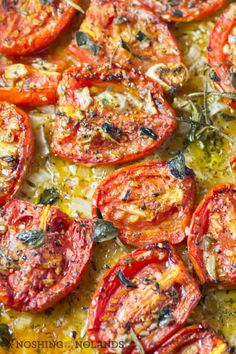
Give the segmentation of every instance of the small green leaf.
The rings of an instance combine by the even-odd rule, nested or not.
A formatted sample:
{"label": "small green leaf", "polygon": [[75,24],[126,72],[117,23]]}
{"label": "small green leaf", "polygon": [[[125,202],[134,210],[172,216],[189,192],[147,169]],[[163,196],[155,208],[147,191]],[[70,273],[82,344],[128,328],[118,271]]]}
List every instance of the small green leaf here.
{"label": "small green leaf", "polygon": [[218,114],[220,115],[220,116],[223,120],[228,122],[236,120],[236,116],[229,115],[223,112],[222,112]]}
{"label": "small green leaf", "polygon": [[150,128],[144,127],[140,127],[139,130],[139,134],[142,136],[146,136],[154,140],[157,140],[158,137],[156,133]]}
{"label": "small green leaf", "polygon": [[34,229],[30,230],[24,230],[15,237],[19,240],[26,246],[35,248],[39,247],[43,244],[45,240],[44,236],[44,231],[41,229]]}
{"label": "small green leaf", "polygon": [[43,193],[41,193],[39,200],[39,204],[47,205],[51,205],[55,203],[60,197],[60,195],[57,189],[55,188],[48,188],[50,189],[45,189]]}
{"label": "small green leaf", "polygon": [[96,219],[94,226],[94,230],[92,236],[92,240],[99,243],[111,240],[117,237],[118,233],[118,230],[111,222],[103,220],[104,219]]}
{"label": "small green leaf", "polygon": [[141,31],[139,31],[136,35],[136,39],[139,41],[150,40],[150,38],[145,34]]}
{"label": "small green leaf", "polygon": [[175,320],[173,316],[172,310],[171,310],[170,306],[166,306],[162,308],[159,313],[158,320],[160,326],[165,327],[174,322],[175,322]]}
{"label": "small green leaf", "polygon": [[10,345],[10,341],[12,334],[8,326],[9,325],[4,324],[0,324],[0,346],[3,347],[8,347]]}
{"label": "small green leaf", "polygon": [[183,179],[188,175],[194,174],[193,173],[193,171],[187,167],[186,167],[185,163],[185,159],[184,155],[182,151],[180,151],[174,158],[168,161],[168,166],[170,171],[173,176],[179,179]]}
{"label": "small green leaf", "polygon": [[117,276],[120,282],[127,288],[133,288],[133,289],[137,288],[137,285],[128,279],[120,269],[117,274]]}
{"label": "small green leaf", "polygon": [[98,54],[99,48],[89,37],[86,33],[81,31],[77,31],[75,34],[75,38],[78,46],[82,48],[90,50],[95,56]]}
{"label": "small green leaf", "polygon": [[233,73],[232,76],[232,85],[234,88],[235,90],[236,88],[236,73]]}
{"label": "small green leaf", "polygon": [[108,122],[106,122],[101,126],[101,130],[102,129],[104,133],[108,134],[112,139],[117,140],[122,136],[122,131],[117,127],[116,127],[112,124]]}
{"label": "small green leaf", "polygon": [[8,9],[8,0],[2,0],[2,8],[7,11]]}

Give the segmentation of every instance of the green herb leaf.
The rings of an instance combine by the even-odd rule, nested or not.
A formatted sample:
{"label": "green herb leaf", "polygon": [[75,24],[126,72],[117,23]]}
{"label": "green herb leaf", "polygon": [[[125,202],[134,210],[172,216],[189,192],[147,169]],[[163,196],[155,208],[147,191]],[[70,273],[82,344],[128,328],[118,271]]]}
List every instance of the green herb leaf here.
{"label": "green herb leaf", "polygon": [[234,88],[235,90],[236,88],[236,73],[232,73],[232,85]]}
{"label": "green herb leaf", "polygon": [[90,50],[95,56],[98,54],[99,48],[89,37],[86,33],[81,31],[77,31],[75,34],[75,38],[78,46],[82,48]]}
{"label": "green herb leaf", "polygon": [[0,346],[3,347],[9,347],[10,343],[10,341],[12,334],[8,326],[9,325],[4,324],[0,324]]}
{"label": "green herb leaf", "polygon": [[228,122],[236,120],[236,116],[229,115],[223,112],[222,112],[218,114],[220,115],[220,116],[223,120]]}
{"label": "green herb leaf", "polygon": [[96,219],[92,236],[92,240],[99,243],[111,240],[117,237],[118,233],[118,230],[111,222],[103,220],[104,219]]}
{"label": "green herb leaf", "polygon": [[55,188],[48,188],[50,189],[45,189],[43,193],[40,196],[39,200],[39,204],[48,205],[53,205],[60,197],[60,195],[57,189]]}
{"label": "green herb leaf", "polygon": [[133,329],[131,327],[130,332],[130,334],[131,338],[135,344],[139,354],[145,354],[144,348],[143,347],[141,343]]}
{"label": "green herb leaf", "polygon": [[112,139],[117,140],[122,136],[122,131],[117,127],[116,127],[112,124],[108,122],[105,122],[101,127],[102,131],[109,135]]}
{"label": "green herb leaf", "polygon": [[8,9],[8,0],[2,0],[2,8],[7,11]]}
{"label": "green herb leaf", "polygon": [[150,38],[145,34],[141,31],[139,31],[136,35],[136,39],[139,41],[150,40]]}
{"label": "green herb leaf", "polygon": [[160,326],[165,327],[174,322],[175,322],[175,320],[173,316],[172,310],[171,310],[170,306],[164,306],[159,313],[158,320]]}
{"label": "green herb leaf", "polygon": [[186,167],[185,163],[185,159],[184,155],[182,151],[180,151],[174,158],[168,161],[168,166],[170,171],[173,176],[179,179],[183,179],[188,175],[194,174],[193,173],[193,171],[187,167]]}
{"label": "green herb leaf", "polygon": [[19,240],[26,246],[35,248],[39,247],[43,244],[45,240],[44,236],[44,231],[41,229],[34,229],[30,230],[24,230],[15,237]]}
{"label": "green herb leaf", "polygon": [[144,127],[140,127],[139,130],[139,134],[142,136],[146,136],[154,140],[157,140],[158,137],[156,133],[150,128]]}
{"label": "green herb leaf", "polygon": [[128,44],[122,39],[120,40],[121,46],[122,48],[126,50],[133,55],[136,59],[141,60],[141,57],[132,51],[132,50]]}
{"label": "green herb leaf", "polygon": [[120,282],[127,288],[133,288],[133,289],[137,288],[137,285],[128,279],[120,269],[117,274],[117,276]]}

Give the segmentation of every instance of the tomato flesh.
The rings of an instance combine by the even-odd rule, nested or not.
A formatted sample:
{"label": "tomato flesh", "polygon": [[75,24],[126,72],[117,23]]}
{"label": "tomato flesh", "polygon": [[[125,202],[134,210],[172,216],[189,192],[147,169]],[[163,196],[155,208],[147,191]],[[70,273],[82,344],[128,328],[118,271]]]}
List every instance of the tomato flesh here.
{"label": "tomato flesh", "polygon": [[229,1],[227,0],[176,0],[172,1],[166,0],[159,1],[153,0],[141,0],[142,3],[148,6],[153,9],[155,13],[161,16],[162,20],[170,22],[188,22],[196,20],[200,20],[207,17],[212,15],[223,7]]}
{"label": "tomato flesh", "polygon": [[[144,349],[145,353],[156,349],[175,332],[182,327],[189,314],[197,304],[201,296],[197,284],[189,273],[186,267],[173,248],[167,244],[151,245],[145,249],[138,249],[120,259],[116,265],[104,276],[96,292],[91,304],[89,317],[88,332],[89,338],[94,342],[98,344],[101,342],[107,344],[107,349],[103,348],[105,353],[110,353],[114,352],[110,346],[115,341],[123,345],[123,353],[137,353],[137,349],[133,340],[135,334]],[[125,277],[126,282],[120,280]]]}
{"label": "tomato flesh", "polygon": [[119,235],[120,239],[126,244],[134,246],[142,247],[149,244],[161,241],[168,241],[173,244],[180,243],[185,237],[185,229],[190,223],[195,201],[196,188],[194,174],[190,173],[183,179],[179,179],[172,175],[167,162],[158,162],[152,161],[126,167],[115,172],[104,180],[98,187],[93,198],[92,205],[92,214],[96,219],[98,209],[104,219],[110,221],[120,230]]}
{"label": "tomato flesh", "polygon": [[29,116],[23,111],[11,104],[4,102],[0,102],[0,206],[1,206],[18,191],[27,173],[33,157],[34,139],[30,124]]}
{"label": "tomato flesh", "polygon": [[1,215],[0,224],[1,224],[0,245],[1,249],[0,260],[0,301],[6,305],[18,311],[29,311],[34,312],[41,311],[51,306],[64,297],[69,293],[77,286],[89,259],[92,245],[91,237],[92,229],[92,223],[87,220],[72,221],[68,216],[55,207],[37,205],[33,205],[25,201],[16,199],[7,203],[0,211]]}
{"label": "tomato flesh", "polygon": [[186,353],[209,354],[215,353],[220,354],[226,353],[227,349],[227,345],[220,336],[216,333],[205,323],[200,323],[197,325],[193,325],[182,329],[178,332],[159,348],[154,354],[182,354]]}
{"label": "tomato flesh", "polygon": [[116,164],[134,160],[145,156],[157,149],[174,130],[176,123],[172,118],[175,113],[160,93],[160,86],[133,71],[127,72],[117,68],[110,69],[102,67],[96,69],[87,66],[80,68],[73,68],[66,71],[58,88],[59,96],[59,112],[57,116],[52,143],[52,152],[62,158],[70,160],[76,163],[92,166],[102,164]]}
{"label": "tomato flesh", "polygon": [[[0,52],[7,55],[14,56],[21,56],[28,55],[48,46],[69,24],[72,18],[75,13],[75,9],[68,4],[66,0],[55,0],[43,3],[44,2],[39,0],[29,1],[21,0],[17,1],[11,0],[6,0],[6,6],[4,6],[2,0],[0,7],[0,31],[1,35],[0,44]],[[74,3],[78,3],[78,0],[73,0]]]}
{"label": "tomato flesh", "polygon": [[207,194],[194,213],[190,229],[190,235],[188,239],[188,248],[189,254],[201,283],[207,283],[212,286],[217,286],[230,288],[236,286],[236,243],[234,235],[235,233],[236,195],[236,186],[229,184],[224,184],[216,187]]}
{"label": "tomato flesh", "polygon": [[[213,79],[215,86],[220,92],[231,93],[236,94],[236,55],[235,57],[236,45],[235,37],[236,35],[236,3],[232,3],[225,11],[216,24],[214,29],[211,35],[209,47],[208,58],[208,62],[214,71]],[[227,101],[232,108],[236,108],[236,99],[230,100],[229,98]]]}

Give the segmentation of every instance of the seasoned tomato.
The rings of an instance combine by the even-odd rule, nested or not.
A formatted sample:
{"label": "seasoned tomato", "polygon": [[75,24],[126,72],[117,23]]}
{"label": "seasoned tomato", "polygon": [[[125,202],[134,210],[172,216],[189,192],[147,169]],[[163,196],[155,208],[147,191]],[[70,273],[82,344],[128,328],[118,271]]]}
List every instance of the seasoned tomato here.
{"label": "seasoned tomato", "polygon": [[177,179],[171,172],[168,162],[158,162],[152,161],[130,166],[123,168],[108,176],[98,187],[93,198],[92,205],[92,213],[94,217],[99,217],[98,213],[106,220],[111,221],[119,230],[119,236],[124,243],[138,247],[161,241],[168,241],[173,244],[180,243],[185,237],[185,228],[189,226],[193,210],[195,199],[196,188],[194,175],[191,170],[186,169],[186,173],[182,179]]}
{"label": "seasoned tomato", "polygon": [[127,72],[117,68],[94,68],[86,66],[82,68],[73,68],[67,71],[58,87],[60,111],[57,115],[52,144],[52,152],[60,157],[74,162],[92,166],[100,164],[115,164],[122,163],[140,158],[149,154],[158,148],[173,131],[176,124],[172,118],[175,113],[162,96],[158,85],[133,71]]}
{"label": "seasoned tomato", "polygon": [[122,258],[103,278],[96,292],[91,305],[88,326],[88,334],[90,339],[98,345],[103,344],[104,353],[117,353],[117,349],[113,347],[113,343],[124,349],[120,352],[127,354],[132,353],[138,353],[135,343],[139,342],[146,354],[156,349],[180,328],[182,327],[191,312],[200,300],[201,294],[195,281],[190,275],[186,267],[173,248],[168,243],[149,246],[145,249],[138,249]]}
{"label": "seasoned tomato", "polygon": [[188,22],[196,20],[200,20],[209,16],[213,14],[224,6],[229,1],[227,0],[172,0],[164,0],[160,1],[154,0],[139,0],[143,3],[153,9],[156,14],[160,15],[163,20],[168,22],[172,21],[177,22]]}
{"label": "seasoned tomato", "polygon": [[213,286],[236,287],[236,241],[235,237],[236,223],[236,186],[229,184],[223,184],[214,188],[207,194],[194,213],[190,229],[190,234],[188,240],[188,248],[189,254],[201,283],[208,283]]}
{"label": "seasoned tomato", "polygon": [[182,329],[178,332],[159,348],[154,354],[183,354],[187,353],[192,354],[221,354],[226,353],[227,349],[227,345],[220,336],[211,329],[206,323],[201,323],[197,325],[193,325]]}
{"label": "seasoned tomato", "polygon": [[158,17],[135,0],[131,3],[126,1],[119,1],[97,0],[92,3],[86,14],[86,17],[68,50],[79,62],[92,64],[92,65],[108,63],[112,62],[123,68],[129,69],[134,68],[138,69],[160,83],[165,89],[173,91],[181,86],[187,77],[187,70],[181,62],[181,56],[179,48],[167,25],[161,21]]}
{"label": "seasoned tomato", "polygon": [[[37,63],[39,66],[39,59],[34,65],[37,67],[20,63],[10,64],[11,65],[0,64],[0,99],[19,105],[34,106],[38,106],[56,103],[57,97],[57,87],[60,81],[61,77],[60,73],[47,70],[38,70]],[[54,67],[53,63],[51,67]]]}
{"label": "seasoned tomato", "polygon": [[[12,56],[20,56],[27,55],[46,47],[66,28],[75,12],[74,8],[70,6],[66,0],[52,0],[48,1],[36,0],[32,1],[18,0],[7,0],[5,1],[1,1],[0,10],[0,31],[1,35],[0,42],[0,52]],[[78,3],[78,0],[73,0],[74,3]]]}
{"label": "seasoned tomato", "polygon": [[[214,71],[214,75],[212,75],[212,79],[214,82],[215,86],[219,91],[229,93],[234,93],[236,98],[236,29],[236,4],[234,1],[219,19],[211,35],[208,56],[208,62]],[[228,101],[233,108],[236,108],[236,99]]]}
{"label": "seasoned tomato", "polygon": [[6,305],[18,311],[30,311],[32,312],[41,311],[51,306],[72,291],[78,284],[87,263],[89,259],[92,245],[91,237],[92,229],[92,222],[85,220],[73,221],[65,214],[55,207],[38,205],[36,206],[22,200],[16,199],[7,203],[0,211],[0,246],[1,250],[0,257],[0,301]]}
{"label": "seasoned tomato", "polygon": [[12,105],[5,102],[0,102],[0,207],[17,192],[28,171],[32,158],[33,154],[34,140],[28,115],[26,113]]}

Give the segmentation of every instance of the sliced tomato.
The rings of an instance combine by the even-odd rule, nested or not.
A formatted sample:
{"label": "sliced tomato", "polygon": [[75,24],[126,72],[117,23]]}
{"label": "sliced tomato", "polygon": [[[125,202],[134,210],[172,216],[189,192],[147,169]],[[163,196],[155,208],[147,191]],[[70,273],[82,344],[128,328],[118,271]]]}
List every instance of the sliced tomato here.
{"label": "sliced tomato", "polygon": [[200,323],[200,324],[187,327],[182,329],[178,332],[159,348],[154,354],[182,354],[186,353],[193,354],[211,354],[215,353],[220,354],[226,353],[227,349],[227,345],[219,335],[205,323]]}
{"label": "sliced tomato", "polygon": [[156,349],[172,335],[182,327],[191,312],[200,300],[201,295],[196,282],[189,273],[185,265],[172,247],[167,244],[152,245],[145,249],[138,249],[120,259],[118,263],[104,276],[96,292],[91,305],[88,326],[88,334],[90,339],[98,344],[103,343],[104,353],[116,353],[112,347],[114,342],[123,348],[122,353],[138,353],[134,339],[140,342],[146,354]]}
{"label": "sliced tomato", "polygon": [[187,170],[187,174],[181,179],[176,178],[171,172],[167,162],[160,162],[152,161],[130,166],[118,170],[101,182],[94,195],[92,203],[92,214],[95,218],[99,216],[98,213],[105,219],[113,223],[119,230],[119,238],[126,244],[141,247],[153,243],[161,241],[168,241],[173,244],[180,243],[185,237],[185,229],[190,223],[195,201],[196,187],[194,175],[191,170]]}
{"label": "sliced tomato", "polygon": [[94,68],[86,66],[79,68],[73,68],[67,71],[58,87],[60,111],[57,115],[52,144],[52,150],[55,155],[74,162],[92,166],[100,164],[116,164],[134,160],[148,155],[159,147],[174,130],[176,123],[172,118],[175,113],[169,105],[163,98],[158,84],[145,78],[133,71],[127,72],[117,68]]}
{"label": "sliced tomato", "polygon": [[33,157],[34,139],[28,115],[23,111],[8,103],[4,102],[0,102],[0,207],[18,191],[27,173]]}
{"label": "sliced tomato", "polygon": [[144,4],[148,6],[165,21],[172,22],[170,21],[177,22],[188,22],[196,20],[200,20],[207,17],[212,15],[219,10],[226,4],[228,3],[228,0],[172,0],[174,1],[168,0],[164,0],[160,1],[154,0],[139,0]]}
{"label": "sliced tomato", "polygon": [[[56,0],[44,1],[38,0],[30,1],[20,0],[16,1],[12,0],[8,0],[4,1],[1,1],[0,10],[0,30],[1,34],[0,45],[0,52],[7,55],[14,56],[22,56],[30,54],[48,46],[69,24],[76,11],[73,7],[70,6],[66,0]],[[78,3],[78,0],[73,0],[74,3]]]}
{"label": "sliced tomato", "polygon": [[1,227],[0,242],[1,251],[0,256],[0,301],[6,305],[18,311],[29,311],[34,312],[41,311],[51,306],[67,295],[77,286],[86,266],[90,256],[92,244],[91,238],[92,228],[92,222],[87,220],[72,221],[69,216],[65,214],[56,207],[37,205],[37,206],[22,200],[16,199],[7,203],[0,211],[1,215],[0,222]]}
{"label": "sliced tomato", "polygon": [[236,287],[236,249],[235,228],[236,206],[236,186],[231,184],[222,184],[212,189],[204,198],[194,213],[190,229],[190,234],[188,240],[188,248],[189,254],[201,283],[208,283],[212,286],[231,287]]}
{"label": "sliced tomato", "polygon": [[143,6],[136,0],[132,1],[132,5],[126,1],[110,1],[98,0],[93,2],[86,13],[86,17],[79,30],[76,34],[76,38],[67,49],[80,63],[88,63],[93,65],[100,64],[114,63],[123,68],[129,69],[136,68],[162,84],[164,88],[172,91],[180,87],[185,81],[187,77],[187,70],[181,62],[181,56],[179,48],[175,39],[168,28],[168,26],[159,19],[160,18]]}
{"label": "sliced tomato", "polygon": [[[218,20],[213,31],[211,35],[209,47],[208,58],[208,62],[214,71],[215,74],[212,77],[216,88],[221,92],[232,93],[236,96],[236,55],[235,57],[236,43],[235,39],[236,33],[236,4],[234,1]],[[236,108],[236,99],[228,100],[229,104],[234,108]]]}
{"label": "sliced tomato", "polygon": [[20,63],[10,64],[11,65],[0,64],[0,99],[4,101],[5,100],[13,104],[31,106],[39,106],[56,103],[57,97],[57,87],[61,78],[61,74],[57,72],[53,72],[45,70],[40,70],[31,66]]}

